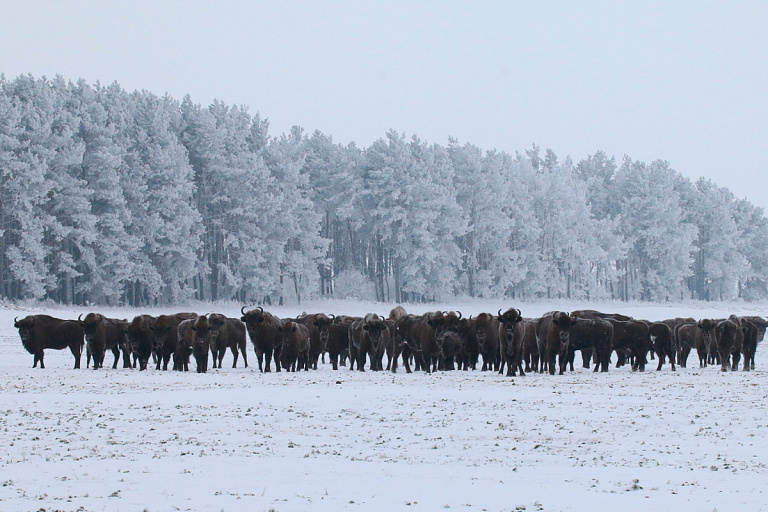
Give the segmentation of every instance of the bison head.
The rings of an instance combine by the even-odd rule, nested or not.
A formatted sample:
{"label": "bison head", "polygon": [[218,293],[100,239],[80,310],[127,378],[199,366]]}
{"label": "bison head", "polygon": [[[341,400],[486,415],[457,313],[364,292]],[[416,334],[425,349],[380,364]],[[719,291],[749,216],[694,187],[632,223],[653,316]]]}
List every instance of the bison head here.
{"label": "bison head", "polygon": [[517,324],[523,320],[519,309],[510,308],[502,314],[499,308],[497,319],[504,327],[508,340],[512,338]]}
{"label": "bison head", "polygon": [[462,316],[460,312],[436,312],[429,315],[427,323],[434,329],[435,335],[435,340],[439,348],[442,350],[446,333],[450,332],[454,334],[458,335],[458,326]]}
{"label": "bison head", "polygon": [[34,319],[32,316],[28,316],[20,320],[16,318],[14,320],[14,327],[18,329],[23,344],[27,344],[30,340],[32,336],[31,335],[34,324]]}
{"label": "bison head", "polygon": [[78,321],[83,328],[85,333],[85,338],[87,342],[93,342],[99,329],[102,324],[104,318],[103,315],[96,313],[88,313],[84,319],[80,321],[81,314],[78,318]]}
{"label": "bison head", "polygon": [[211,329],[207,316],[204,315],[197,318],[197,319],[193,324],[191,328],[195,332],[195,336],[196,344],[201,347],[209,343],[210,339]]}
{"label": "bison head", "polygon": [[710,353],[713,337],[714,332],[717,325],[714,319],[702,319],[697,323],[697,327],[702,330],[702,335],[706,352],[708,354]]}
{"label": "bison head", "polygon": [[552,314],[551,321],[558,329],[560,346],[561,350],[566,349],[569,343],[570,328],[577,320],[566,313],[561,311],[557,311]]}
{"label": "bison head", "polygon": [[374,350],[378,351],[383,339],[382,332],[388,328],[383,318],[375,314],[371,313],[365,316],[364,322],[362,329],[368,332],[369,337],[373,346]]}
{"label": "bison head", "polygon": [[334,315],[329,316],[322,313],[314,314],[313,325],[318,328],[323,352],[327,350],[327,343],[329,336],[329,330],[330,326],[334,319]]}

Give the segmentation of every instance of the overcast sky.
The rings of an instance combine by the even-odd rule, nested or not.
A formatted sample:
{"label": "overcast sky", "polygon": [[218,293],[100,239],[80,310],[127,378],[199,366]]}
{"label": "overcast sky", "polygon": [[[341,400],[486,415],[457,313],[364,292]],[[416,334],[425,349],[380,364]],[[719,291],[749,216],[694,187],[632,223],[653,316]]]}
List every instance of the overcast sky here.
{"label": "overcast sky", "polygon": [[366,147],[392,129],[445,145],[450,135],[488,150],[522,151],[535,143],[575,162],[601,149],[620,160],[625,153],[637,161],[668,160],[673,168],[691,178],[706,177],[767,209],[766,164],[768,160],[768,1],[553,2],[283,1],[66,1],[0,0],[0,70],[9,80],[21,74],[118,83],[127,90],[143,89],[181,99],[188,92],[196,103],[208,104],[215,98],[230,104],[243,104],[270,120],[270,134],[277,135],[296,125],[333,136],[334,141]]}

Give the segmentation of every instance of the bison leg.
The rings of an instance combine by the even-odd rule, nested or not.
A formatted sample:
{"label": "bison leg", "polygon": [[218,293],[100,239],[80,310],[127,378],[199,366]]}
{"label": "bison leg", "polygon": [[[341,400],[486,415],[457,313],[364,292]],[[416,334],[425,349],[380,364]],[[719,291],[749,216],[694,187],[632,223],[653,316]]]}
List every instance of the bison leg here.
{"label": "bison leg", "polygon": [[[233,357],[233,364],[232,368],[237,368],[237,363],[239,356],[238,347],[236,344],[229,348]],[[225,347],[222,353],[220,350],[218,364],[218,368],[222,368],[223,358],[226,353],[226,349]],[[244,355],[243,359],[245,359],[245,351]]]}
{"label": "bison leg", "polygon": [[116,346],[111,349],[114,357],[114,361],[113,364],[112,369],[116,369],[119,361],[120,356],[120,352],[119,347]]}
{"label": "bison leg", "polygon": [[[271,363],[273,356],[273,352],[270,348],[264,351],[264,362],[265,366],[264,371],[266,373],[271,372]],[[275,356],[275,362],[276,372],[278,372],[281,370],[279,361]]]}
{"label": "bison leg", "polygon": [[246,369],[248,366],[247,355],[246,346],[244,342],[240,347],[240,351],[242,355],[244,366]]}
{"label": "bison leg", "polygon": [[[357,363],[358,369],[361,373],[365,371],[366,358],[366,354],[363,350],[359,350],[357,356]],[[374,361],[371,361],[371,365],[375,364]],[[350,364],[350,368],[352,368],[352,364]]]}
{"label": "bison leg", "polygon": [[329,352],[329,361],[332,365],[332,369],[336,371],[338,370],[338,354]]}
{"label": "bison leg", "polygon": [[[70,349],[73,355],[75,360],[74,369],[79,369],[81,366],[81,362],[82,344],[75,344],[70,346]],[[42,366],[43,357],[41,352],[41,364]]]}
{"label": "bison leg", "polygon": [[732,364],[732,368],[731,366],[732,371],[737,371],[738,369],[739,362],[741,358],[741,354],[737,351],[732,354],[733,361]]}
{"label": "bison leg", "polygon": [[260,372],[264,372],[263,371],[264,354],[255,349],[255,351]]}
{"label": "bison leg", "polygon": [[136,366],[132,366],[131,361],[131,355],[127,348],[123,348],[122,350],[123,364],[123,368],[131,368]]}

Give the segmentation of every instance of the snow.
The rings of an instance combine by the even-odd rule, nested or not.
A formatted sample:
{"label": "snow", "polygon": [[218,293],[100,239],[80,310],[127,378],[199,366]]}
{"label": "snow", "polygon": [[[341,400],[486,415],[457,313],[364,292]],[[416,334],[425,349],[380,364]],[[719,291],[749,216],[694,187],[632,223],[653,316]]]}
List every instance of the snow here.
{"label": "snow", "polygon": [[[333,371],[328,363],[313,372],[260,374],[251,348],[250,368],[231,369],[231,354],[225,355],[224,368],[207,374],[111,369],[112,355],[107,353],[104,370],[73,370],[69,351],[46,351],[46,370],[32,369],[32,356],[24,351],[12,318],[41,313],[73,319],[85,309],[60,307],[31,308],[0,306],[0,510],[224,510],[228,511],[375,510],[595,510],[768,511],[768,449],[763,441],[768,432],[768,358],[764,343],[757,348],[757,371],[721,373],[717,368],[698,369],[692,356],[688,368],[634,373],[625,367],[602,374],[579,368],[563,376],[531,374],[513,379],[486,372],[405,373]],[[721,317],[731,314],[761,314],[765,304],[570,304],[566,303],[510,304],[475,301],[459,304],[464,315],[516,306],[528,317],[553,309],[595,308],[655,320],[676,316]],[[349,314],[386,313],[392,306],[371,303],[336,301],[266,309],[286,318],[306,310]],[[109,316],[127,318],[146,312],[216,311],[239,317],[239,304],[205,305],[150,310],[98,309]],[[409,312],[458,308],[457,304],[406,306]]]}

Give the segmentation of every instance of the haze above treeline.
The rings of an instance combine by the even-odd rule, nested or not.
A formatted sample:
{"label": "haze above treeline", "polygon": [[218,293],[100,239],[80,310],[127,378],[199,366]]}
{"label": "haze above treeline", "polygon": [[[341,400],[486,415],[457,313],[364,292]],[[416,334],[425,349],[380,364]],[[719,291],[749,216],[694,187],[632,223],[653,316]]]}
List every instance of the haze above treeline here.
{"label": "haze above treeline", "polygon": [[147,91],[126,92],[116,83],[107,86],[28,76],[0,80],[0,298],[11,301],[37,299],[73,304],[146,306],[178,303],[188,300],[227,300],[267,304],[325,297],[411,302],[477,297],[521,301],[552,299],[648,301],[759,299],[768,297],[768,225],[762,209],[707,179],[691,181],[660,160],[645,162],[596,153],[576,163],[536,144],[510,154],[451,139],[446,147],[390,130],[367,148],[333,143],[332,134],[306,133],[299,126],[281,135],[270,135],[268,121],[244,108],[216,101],[204,108],[188,96],[181,100]]}

